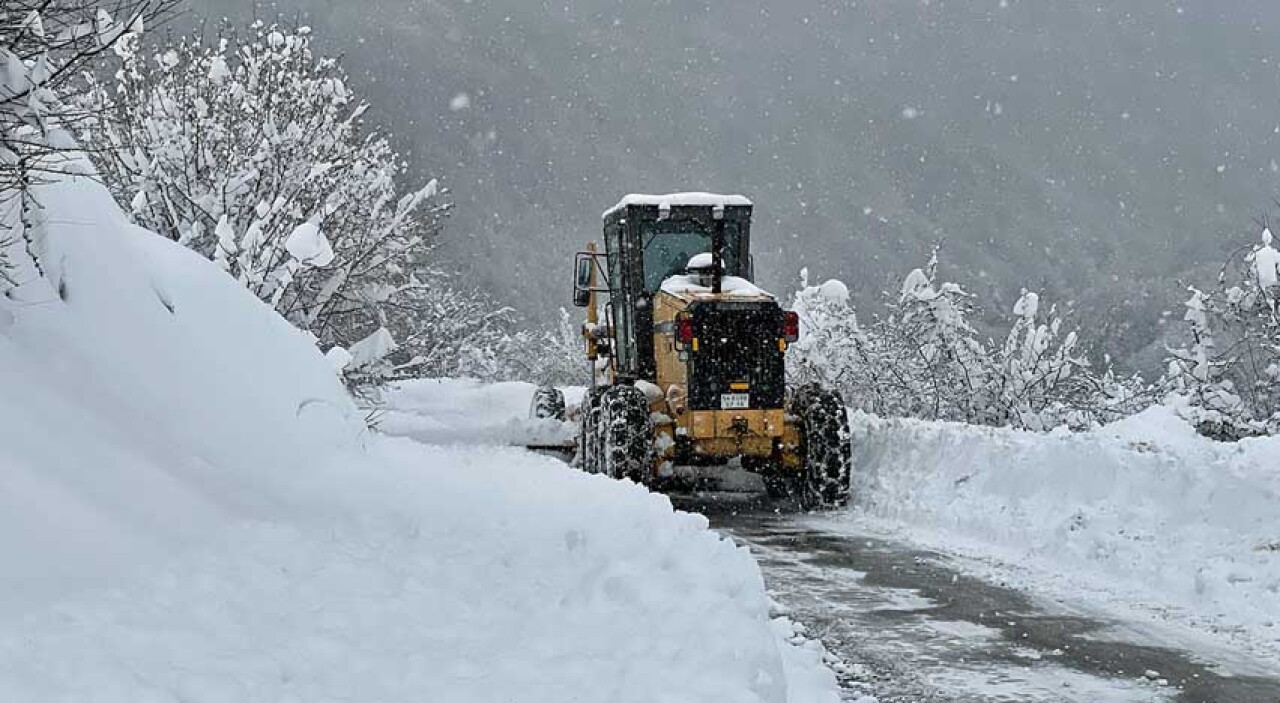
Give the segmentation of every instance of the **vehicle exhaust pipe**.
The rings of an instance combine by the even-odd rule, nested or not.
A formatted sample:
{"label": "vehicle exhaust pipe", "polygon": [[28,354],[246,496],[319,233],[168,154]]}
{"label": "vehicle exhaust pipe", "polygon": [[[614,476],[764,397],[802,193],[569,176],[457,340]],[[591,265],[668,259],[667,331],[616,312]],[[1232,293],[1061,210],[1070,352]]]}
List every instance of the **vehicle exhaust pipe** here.
{"label": "vehicle exhaust pipe", "polygon": [[723,259],[723,250],[726,244],[725,231],[724,206],[717,206],[713,212],[714,222],[711,251],[712,257],[712,294],[719,296],[722,292],[722,280],[724,272]]}

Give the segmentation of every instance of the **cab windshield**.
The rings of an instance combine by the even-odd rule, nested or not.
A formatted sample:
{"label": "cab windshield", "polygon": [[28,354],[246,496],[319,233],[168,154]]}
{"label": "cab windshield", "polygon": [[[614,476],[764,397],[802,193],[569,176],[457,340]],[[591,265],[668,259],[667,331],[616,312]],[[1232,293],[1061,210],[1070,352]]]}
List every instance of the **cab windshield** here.
{"label": "cab windshield", "polygon": [[[684,272],[690,259],[701,253],[709,252],[712,247],[712,234],[691,223],[673,223],[645,235],[643,254],[643,270],[646,290],[651,293],[659,289],[663,281],[672,276]],[[728,275],[742,276],[740,261],[740,241],[737,225],[727,224],[725,230],[726,247],[723,253],[725,270]]]}

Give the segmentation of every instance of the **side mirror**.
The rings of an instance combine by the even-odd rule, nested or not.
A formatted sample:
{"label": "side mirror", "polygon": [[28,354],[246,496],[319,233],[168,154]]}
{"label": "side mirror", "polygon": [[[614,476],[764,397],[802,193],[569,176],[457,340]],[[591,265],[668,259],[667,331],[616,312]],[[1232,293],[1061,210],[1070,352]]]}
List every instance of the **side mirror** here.
{"label": "side mirror", "polygon": [[609,293],[606,264],[601,262],[607,261],[607,257],[592,250],[578,253],[575,261],[574,284],[574,305],[578,307],[587,307],[590,303],[592,293]]}
{"label": "side mirror", "polygon": [[576,307],[588,307],[590,300],[592,271],[595,264],[593,258],[587,254],[578,254],[575,264],[575,269],[573,303]]}

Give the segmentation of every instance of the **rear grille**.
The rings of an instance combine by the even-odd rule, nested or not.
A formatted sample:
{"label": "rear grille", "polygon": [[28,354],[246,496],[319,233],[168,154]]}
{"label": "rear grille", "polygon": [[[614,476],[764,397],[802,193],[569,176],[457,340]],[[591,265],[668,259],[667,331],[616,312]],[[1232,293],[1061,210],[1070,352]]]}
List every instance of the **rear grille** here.
{"label": "rear grille", "polygon": [[783,322],[783,311],[774,303],[700,303],[690,307],[699,350],[689,355],[689,407],[694,410],[721,410],[722,395],[749,393],[749,409],[776,409],[782,407],[785,390],[784,354],[778,345]]}

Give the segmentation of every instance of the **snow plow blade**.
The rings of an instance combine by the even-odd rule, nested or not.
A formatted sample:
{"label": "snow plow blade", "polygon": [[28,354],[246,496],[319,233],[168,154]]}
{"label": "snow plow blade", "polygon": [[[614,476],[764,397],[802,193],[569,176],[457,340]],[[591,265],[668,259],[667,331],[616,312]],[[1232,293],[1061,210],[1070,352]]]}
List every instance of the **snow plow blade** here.
{"label": "snow plow blade", "polygon": [[559,459],[567,463],[571,463],[577,451],[577,447],[576,443],[572,442],[567,444],[533,444],[525,445],[525,449],[534,453]]}

